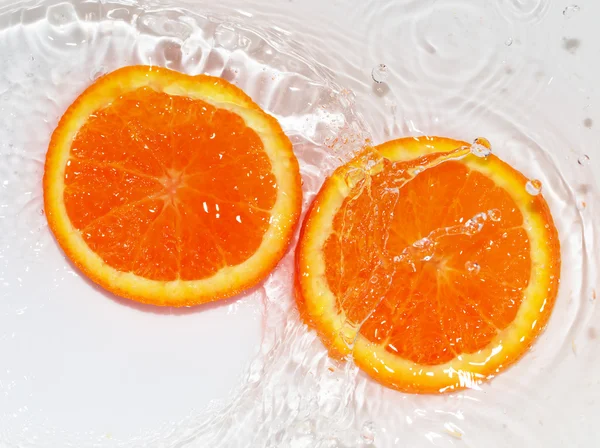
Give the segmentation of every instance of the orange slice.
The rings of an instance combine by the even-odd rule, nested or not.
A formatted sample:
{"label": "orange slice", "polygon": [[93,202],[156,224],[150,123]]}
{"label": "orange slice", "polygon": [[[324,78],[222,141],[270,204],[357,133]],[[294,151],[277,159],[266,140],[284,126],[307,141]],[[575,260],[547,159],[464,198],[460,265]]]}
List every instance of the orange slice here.
{"label": "orange slice", "polygon": [[86,90],[66,111],[52,137],[47,154],[44,178],[45,209],[50,227],[64,252],[89,278],[118,295],[145,303],[174,306],[194,305],[232,296],[258,283],[275,267],[288,246],[301,210],[301,188],[298,164],[290,142],[275,119],[268,115],[238,88],[221,79],[208,76],[189,76],[157,67],[135,66],[120,69],[100,79]]}
{"label": "orange slice", "polygon": [[[316,329],[334,356],[352,355],[358,366],[384,385],[406,392],[431,393],[475,387],[519,359],[546,325],[556,298],[560,271],[559,239],[548,207],[542,196],[527,193],[527,178],[493,155],[481,158],[457,148],[470,147],[464,142],[435,137],[401,139],[386,143],[362,154],[337,170],[324,184],[305,220],[297,253],[297,301],[304,320]],[[467,156],[457,159],[457,151]]]}

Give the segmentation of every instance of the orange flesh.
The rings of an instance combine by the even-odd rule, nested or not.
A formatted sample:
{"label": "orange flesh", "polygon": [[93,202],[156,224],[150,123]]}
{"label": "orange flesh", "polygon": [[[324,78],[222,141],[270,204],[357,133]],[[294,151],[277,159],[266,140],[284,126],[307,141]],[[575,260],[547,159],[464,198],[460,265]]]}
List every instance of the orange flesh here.
{"label": "orange flesh", "polygon": [[157,92],[147,86],[125,94],[89,118],[74,139],[66,169],[64,199],[68,217],[90,248],[112,267],[153,280],[196,280],[209,277],[223,267],[236,265],[246,260],[258,249],[269,226],[270,210],[276,202],[277,187],[270,163],[259,137],[238,115],[196,99]]}
{"label": "orange flesh", "polygon": [[[338,308],[344,311],[347,319],[354,323],[362,323],[360,333],[369,340],[385,346],[388,352],[422,365],[440,365],[463,353],[473,353],[488,346],[495,335],[514,320],[530,278],[531,270],[530,245],[523,225],[523,216],[508,193],[479,172],[470,170],[460,162],[448,162],[426,170],[400,188],[393,186],[401,163],[385,160],[383,171],[360,182],[346,198],[333,223],[333,232],[326,242],[324,251],[327,285],[338,299]],[[480,213],[487,213],[481,230],[470,234],[464,231],[465,223]],[[427,237],[432,241],[434,250],[421,251],[414,246]]]}

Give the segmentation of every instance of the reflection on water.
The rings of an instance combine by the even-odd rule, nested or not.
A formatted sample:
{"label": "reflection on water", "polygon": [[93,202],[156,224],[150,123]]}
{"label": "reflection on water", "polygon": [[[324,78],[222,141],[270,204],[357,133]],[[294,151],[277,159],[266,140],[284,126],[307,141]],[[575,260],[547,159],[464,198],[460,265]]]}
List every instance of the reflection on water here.
{"label": "reflection on water", "polygon": [[[530,177],[527,189],[532,194],[543,193],[553,212],[561,239],[563,266],[559,296],[549,327],[525,359],[490,383],[444,397],[404,395],[376,384],[349,362],[340,364],[328,358],[316,335],[301,325],[293,300],[291,280],[293,265],[290,253],[259,291],[265,304],[264,333],[260,354],[240,379],[240,388],[229,401],[195,411],[184,421],[173,422],[165,415],[165,427],[149,435],[132,429],[130,437],[109,437],[57,427],[50,415],[23,425],[0,421],[0,445],[8,447],[101,446],[295,447],[414,446],[519,446],[577,446],[593,439],[585,419],[566,415],[566,408],[585,416],[597,414],[600,397],[596,301],[598,249],[597,193],[592,174],[594,149],[582,146],[577,132],[593,132],[592,110],[565,123],[565,111],[579,94],[564,95],[560,73],[550,62],[555,59],[573,65],[588,44],[576,32],[586,6],[556,4],[549,0],[497,0],[493,2],[392,0],[358,2],[351,9],[335,1],[322,2],[323,14],[316,17],[299,3],[269,4],[258,0],[190,3],[181,0],[181,4],[79,3],[10,5],[0,8],[0,43],[6,62],[0,70],[0,115],[6,123],[0,130],[0,196],[1,229],[32,228],[25,238],[10,241],[22,249],[27,264],[42,263],[49,243],[38,185],[46,135],[30,135],[27,147],[10,147],[11,119],[53,124],[73,96],[92,80],[120,66],[135,63],[155,64],[194,74],[205,73],[224,77],[242,88],[280,121],[294,144],[303,175],[306,209],[327,174],[365,144],[408,135],[443,135],[467,140],[483,134],[493,142],[494,153]],[[579,79],[582,102],[591,104],[589,78]],[[0,282],[18,282],[4,276],[6,246],[0,246]],[[491,146],[478,139],[475,150],[484,157]],[[331,19],[342,14],[351,31]],[[476,276],[479,267],[474,262],[465,268]],[[40,404],[33,401],[18,405],[35,409]],[[547,31],[546,24],[564,21]],[[358,329],[349,329],[350,342]]]}

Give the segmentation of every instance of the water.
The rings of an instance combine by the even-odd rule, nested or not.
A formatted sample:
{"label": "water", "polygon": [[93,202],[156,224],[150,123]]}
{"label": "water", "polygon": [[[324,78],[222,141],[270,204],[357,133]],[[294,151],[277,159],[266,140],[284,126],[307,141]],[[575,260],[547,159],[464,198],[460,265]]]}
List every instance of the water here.
{"label": "water", "polygon": [[477,275],[480,271],[480,266],[478,263],[470,261],[469,261],[465,263],[465,267],[469,273],[473,275]]}
{"label": "water", "polygon": [[373,422],[368,421],[363,424],[363,426],[361,436],[364,443],[364,444],[368,445],[372,445],[375,441],[376,437],[375,426]]}
{"label": "water", "polygon": [[588,165],[588,164],[590,160],[589,156],[585,154],[582,154],[577,160],[580,165],[584,166]]}
{"label": "water", "polygon": [[[597,153],[598,94],[591,88],[600,71],[588,65],[600,45],[593,33],[600,6],[596,1],[579,2],[580,12],[548,0],[497,0],[493,2],[394,0],[356,2],[352,9],[334,0],[266,3],[259,0],[181,3],[83,2],[74,5],[53,3],[0,4],[0,47],[3,53],[0,81],[0,324],[0,447],[131,447],[351,447],[365,445],[388,447],[510,446],[549,447],[594,445],[592,418],[600,412],[598,282],[598,196],[593,174],[600,174]],[[560,293],[550,325],[526,358],[491,382],[464,392],[437,396],[404,395],[377,385],[349,362],[330,360],[315,334],[301,325],[292,299],[291,278],[293,263],[291,253],[261,287],[222,307],[186,311],[168,310],[161,314],[102,296],[63,259],[46,228],[40,191],[43,158],[49,135],[63,110],[91,80],[124,64],[152,63],[191,73],[210,73],[235,82],[278,119],[294,143],[304,179],[305,210],[327,174],[365,144],[408,135],[442,135],[469,141],[485,135],[499,156],[541,184],[559,230],[563,255]],[[481,217],[469,217],[471,232],[487,222]],[[492,210],[485,213],[488,220],[501,219]],[[358,329],[348,328],[349,344]]]}
{"label": "water", "polygon": [[379,64],[379,65],[372,69],[372,79],[377,83],[382,83],[386,81],[388,79],[389,75],[387,66],[384,64]]}
{"label": "water", "polygon": [[528,180],[525,186],[526,190],[530,195],[535,196],[536,196],[541,193],[542,189],[542,183],[538,179]]}
{"label": "water", "polygon": [[470,148],[470,152],[478,157],[487,157],[492,153],[492,149],[491,144],[487,139],[479,137],[474,140]]}
{"label": "water", "polygon": [[580,6],[574,4],[568,6],[563,10],[563,14],[566,18],[570,18],[581,10]]}

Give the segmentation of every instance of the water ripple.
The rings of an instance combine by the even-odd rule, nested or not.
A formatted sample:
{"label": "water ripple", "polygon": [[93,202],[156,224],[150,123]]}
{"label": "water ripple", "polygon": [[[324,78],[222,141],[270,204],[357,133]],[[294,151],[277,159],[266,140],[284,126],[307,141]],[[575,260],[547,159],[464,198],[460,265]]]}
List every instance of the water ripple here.
{"label": "water ripple", "polygon": [[[553,3],[548,0],[498,0],[493,3],[431,0],[367,0],[344,10],[356,27],[350,32],[330,17],[340,10],[323,1],[323,14],[313,14],[311,20],[288,12],[289,5],[249,1],[202,2],[194,7],[182,4],[136,3],[31,1],[25,4],[4,3],[0,10],[0,42],[6,62],[0,73],[0,285],[0,350],[19,348],[36,318],[68,326],[58,305],[46,306],[74,286],[75,271],[62,258],[45,226],[40,188],[42,163],[49,136],[63,110],[92,79],[123,65],[149,62],[194,74],[211,73],[237,84],[278,119],[292,140],[301,164],[305,211],[327,174],[365,144],[410,135],[445,135],[467,140],[483,135],[492,142],[494,152],[532,178],[540,179],[557,224],[563,252],[560,293],[549,326],[524,360],[480,389],[437,397],[400,394],[374,383],[352,363],[339,363],[329,358],[318,337],[301,323],[294,304],[291,282],[294,259],[289,255],[262,286],[247,296],[261,299],[262,340],[257,355],[240,375],[239,386],[221,400],[190,407],[188,418],[164,417],[164,424],[140,432],[134,427],[120,435],[79,431],[56,423],[55,418],[37,410],[45,405],[33,391],[46,368],[37,364],[36,377],[21,378],[0,369],[0,408],[0,445],[7,448],[180,446],[245,447],[456,446],[504,446],[510,442],[533,447],[585,445],[588,435],[576,419],[559,420],[557,409],[572,409],[592,415],[597,408],[600,334],[596,296],[598,288],[598,195],[590,165],[577,163],[582,154],[571,128],[548,118],[547,98],[559,94],[561,107],[566,94],[555,89],[553,73],[540,55],[526,53],[517,32],[545,19]],[[127,423],[127,400],[120,400],[116,418]],[[385,63],[387,76],[375,83],[371,71]],[[127,308],[110,309],[112,320]],[[97,414],[112,423],[116,415]],[[19,357],[6,359],[17,368]],[[21,262],[21,272],[11,268]],[[182,352],[181,357],[201,355]]]}
{"label": "water ripple", "polygon": [[552,4],[552,0],[496,0],[495,5],[499,14],[508,22],[513,22],[513,21],[529,23],[537,23],[544,19]]}

